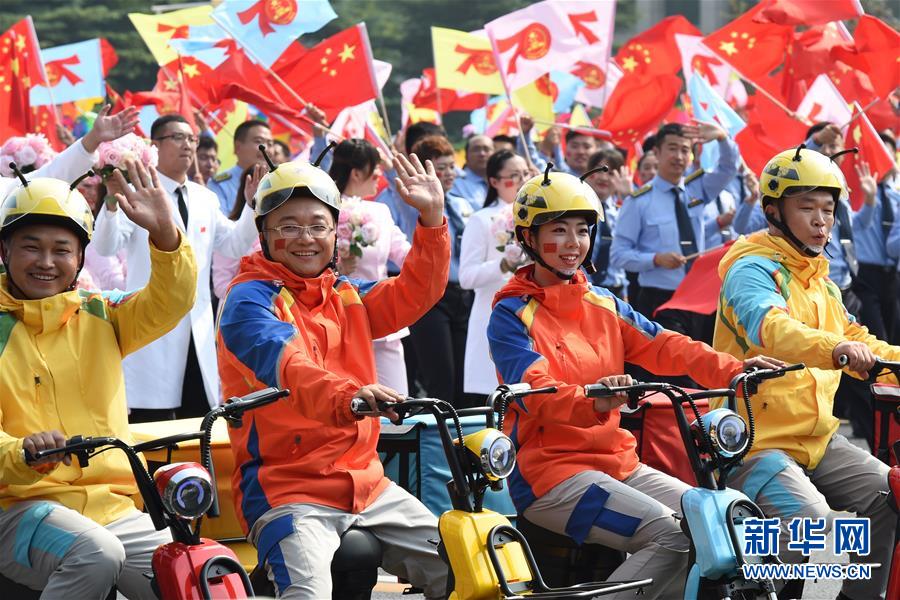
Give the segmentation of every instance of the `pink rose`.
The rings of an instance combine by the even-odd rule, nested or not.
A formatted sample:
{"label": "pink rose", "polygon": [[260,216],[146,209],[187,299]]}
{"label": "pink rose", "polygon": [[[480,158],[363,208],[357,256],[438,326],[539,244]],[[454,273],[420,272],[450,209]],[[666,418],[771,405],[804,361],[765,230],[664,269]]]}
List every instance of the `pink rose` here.
{"label": "pink rose", "polygon": [[350,248],[351,244],[348,239],[340,238],[337,242],[337,248],[340,255],[345,257],[349,255]]}
{"label": "pink rose", "polygon": [[352,226],[348,223],[338,224],[337,231],[337,235],[339,239],[349,241],[353,234],[353,230]]}
{"label": "pink rose", "polygon": [[29,145],[25,145],[15,153],[16,161],[19,167],[30,166],[34,165],[37,159],[37,154]]}
{"label": "pink rose", "polygon": [[116,147],[112,145],[102,150],[100,157],[101,166],[110,166],[117,167],[122,159],[121,151]]}
{"label": "pink rose", "polygon": [[522,260],[523,256],[523,250],[517,243],[511,243],[506,246],[504,253],[504,257],[509,263],[513,264],[517,264]]}
{"label": "pink rose", "polygon": [[379,228],[377,224],[372,222],[367,222],[362,227],[362,237],[364,242],[368,245],[372,245],[378,239],[379,235]]}
{"label": "pink rose", "polygon": [[3,145],[2,149],[0,151],[5,154],[16,154],[20,149],[26,145],[26,141],[24,137],[19,136],[15,136],[8,139]]}
{"label": "pink rose", "polygon": [[144,166],[151,166],[156,167],[158,164],[158,150],[156,146],[149,145],[145,144],[142,149],[141,157],[141,161]]}
{"label": "pink rose", "polygon": [[36,153],[40,153],[44,150],[49,147],[49,142],[46,137],[42,134],[31,134],[27,137],[28,144]]}
{"label": "pink rose", "polygon": [[347,210],[340,210],[338,218],[338,224],[340,225],[349,223],[350,216]]}

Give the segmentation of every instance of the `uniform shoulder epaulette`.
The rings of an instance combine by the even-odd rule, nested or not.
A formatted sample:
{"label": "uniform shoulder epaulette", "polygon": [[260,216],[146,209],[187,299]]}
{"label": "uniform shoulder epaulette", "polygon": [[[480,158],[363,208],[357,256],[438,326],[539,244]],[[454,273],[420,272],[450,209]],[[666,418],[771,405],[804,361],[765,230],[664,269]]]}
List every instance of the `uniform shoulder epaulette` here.
{"label": "uniform shoulder epaulette", "polygon": [[214,181],[217,182],[221,182],[229,180],[232,176],[232,173],[228,171],[217,174],[217,175],[214,176]]}
{"label": "uniform shoulder epaulette", "polygon": [[684,183],[687,184],[701,176],[705,173],[704,169],[700,168],[685,177]]}
{"label": "uniform shoulder epaulette", "polygon": [[631,195],[632,198],[636,198],[648,192],[652,189],[652,183],[649,183],[634,191]]}

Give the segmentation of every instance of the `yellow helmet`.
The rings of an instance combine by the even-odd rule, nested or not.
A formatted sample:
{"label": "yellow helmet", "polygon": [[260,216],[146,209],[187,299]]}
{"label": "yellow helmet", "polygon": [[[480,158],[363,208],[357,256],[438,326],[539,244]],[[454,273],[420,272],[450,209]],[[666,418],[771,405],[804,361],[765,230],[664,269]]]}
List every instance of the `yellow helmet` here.
{"label": "yellow helmet", "polygon": [[602,212],[600,201],[591,187],[577,177],[565,173],[553,172],[535,176],[525,182],[518,191],[514,205],[514,220],[517,231],[544,224],[563,217],[583,214],[588,216],[589,223],[593,225],[605,218]]}
{"label": "yellow helmet", "polygon": [[835,202],[843,195],[847,193],[845,179],[838,165],[827,156],[802,146],[797,149],[786,150],[773,157],[766,165],[760,177],[760,192],[765,202],[820,189],[828,191],[833,195]]}
{"label": "yellow helmet", "polygon": [[262,178],[255,195],[255,210],[257,217],[257,226],[261,228],[262,217],[284,204],[297,190],[306,189],[311,195],[325,204],[332,212],[337,220],[341,204],[341,195],[333,179],[323,170],[305,161],[290,161],[280,165]]}
{"label": "yellow helmet", "polygon": [[93,215],[90,207],[82,194],[64,181],[52,178],[36,178],[14,190],[7,196],[0,207],[0,235],[4,235],[13,230],[16,226],[34,222],[41,223],[56,223],[72,229],[81,239],[84,246],[91,240],[93,228]]}

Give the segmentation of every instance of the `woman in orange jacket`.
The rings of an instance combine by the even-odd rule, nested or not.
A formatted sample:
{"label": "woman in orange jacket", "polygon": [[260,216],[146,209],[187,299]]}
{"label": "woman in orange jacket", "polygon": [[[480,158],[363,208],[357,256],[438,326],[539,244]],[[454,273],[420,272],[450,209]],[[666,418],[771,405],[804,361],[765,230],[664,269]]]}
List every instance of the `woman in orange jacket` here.
{"label": "woman in orange jacket", "polygon": [[430,599],[445,596],[447,570],[429,539],[438,538],[436,518],[415,498],[385,478],[376,449],[380,428],[378,418],[358,418],[350,410],[351,399],[364,398],[377,413],[376,402],[402,400],[398,392],[377,383],[372,341],[413,324],[441,297],[449,276],[450,241],[443,215],[443,192],[430,161],[425,169],[413,154],[411,161],[396,156],[397,188],[404,200],[420,212],[412,246],[399,276],[372,283],[335,274],[337,217],[340,209],[340,192],[331,178],[319,168],[299,161],[284,163],[261,180],[256,197],[257,222],[262,250],[244,258],[224,300],[218,331],[219,365],[225,397],[239,396],[271,385],[290,389],[290,397],[245,416],[242,426],[228,429],[237,467],[232,478],[237,515],[282,598],[330,598],[331,592],[330,563],[343,533],[351,526],[365,527],[381,541],[384,551],[382,567],[424,589]]}
{"label": "woman in orange jacket", "polygon": [[631,384],[631,377],[622,374],[625,360],[662,375],[687,375],[710,388],[727,386],[732,377],[748,366],[774,367],[778,365],[763,357],[741,362],[702,343],[667,330],[641,315],[606,289],[590,284],[580,266],[593,270],[590,260],[599,203],[591,187],[572,175],[549,172],[527,181],[519,191],[514,206],[517,239],[535,264],[522,268],[496,295],[488,330],[491,353],[503,383],[528,382],[532,387],[557,386],[558,393],[522,399],[511,405],[503,428],[517,446],[517,466],[509,480],[511,494],[518,511],[535,524],[583,543],[598,543],[628,552],[631,556],[611,575],[611,581],[652,577],[655,584],[646,590],[648,598],[680,598],[687,568],[689,544],[674,517],[687,484],[639,463],[634,435],[619,427],[619,408],[628,398],[589,399],[582,386],[597,382],[612,386]]}

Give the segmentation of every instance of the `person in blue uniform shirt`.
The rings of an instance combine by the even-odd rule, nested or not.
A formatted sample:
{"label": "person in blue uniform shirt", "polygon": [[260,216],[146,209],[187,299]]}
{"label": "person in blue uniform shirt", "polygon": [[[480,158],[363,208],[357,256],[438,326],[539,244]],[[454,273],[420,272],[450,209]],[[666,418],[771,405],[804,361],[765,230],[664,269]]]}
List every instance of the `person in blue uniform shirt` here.
{"label": "person in blue uniform shirt", "polygon": [[229,215],[233,208],[240,183],[241,174],[247,169],[257,163],[262,164],[264,160],[258,148],[261,144],[268,148],[272,146],[273,140],[269,126],[265,121],[256,120],[248,120],[238,126],[234,133],[234,153],[238,163],[231,168],[216,175],[207,183],[207,187],[217,195],[219,202],[220,208],[225,215]]}
{"label": "person in blue uniform shirt", "polygon": [[599,171],[587,176],[585,180],[595,192],[601,204],[605,219],[598,224],[592,260],[596,270],[590,277],[592,283],[606,288],[619,298],[624,299],[626,292],[626,277],[624,269],[611,266],[609,259],[611,245],[619,212],[618,201],[632,194],[631,174],[624,165],[625,159],[619,151],[614,149],[595,152],[590,158],[587,165],[588,172],[596,168],[606,166],[607,172]]}
{"label": "person in blue uniform shirt", "polygon": [[465,149],[466,164],[458,173],[450,193],[451,195],[468,200],[471,205],[477,209],[482,207],[488,191],[488,186],[485,176],[487,161],[494,150],[493,140],[488,136],[477,134],[468,138]]}
{"label": "person in blue uniform shirt", "polygon": [[[704,217],[705,205],[713,202],[737,172],[737,146],[718,125],[703,122],[690,126],[673,123],[663,126],[657,133],[655,150],[659,163],[657,175],[625,201],[619,214],[610,253],[611,266],[639,273],[640,293],[631,303],[641,313],[651,317],[659,306],[669,300],[684,277],[690,265],[690,259],[706,249],[706,237]],[[719,158],[716,168],[708,172],[698,169],[685,178],[685,172],[691,163],[692,141],[718,144]],[[660,323],[672,330],[691,335],[696,324],[690,316],[679,311],[664,311],[657,317]]]}

